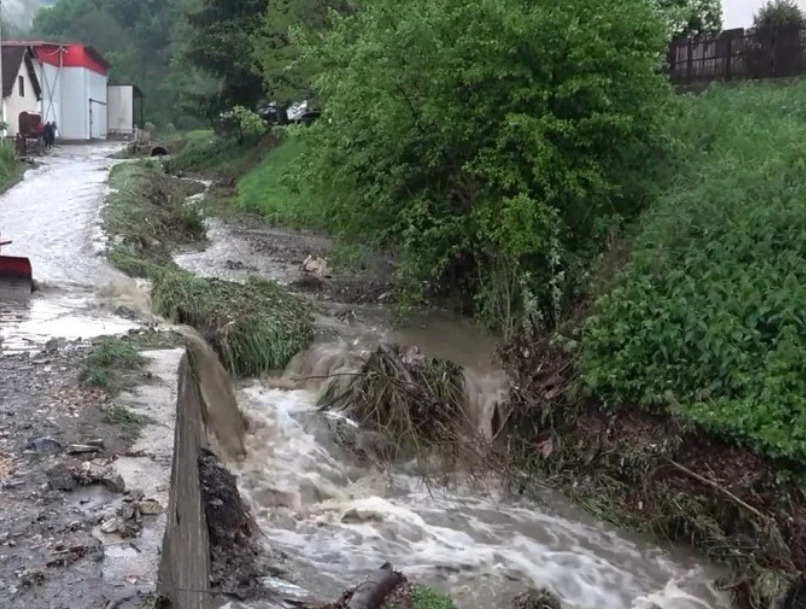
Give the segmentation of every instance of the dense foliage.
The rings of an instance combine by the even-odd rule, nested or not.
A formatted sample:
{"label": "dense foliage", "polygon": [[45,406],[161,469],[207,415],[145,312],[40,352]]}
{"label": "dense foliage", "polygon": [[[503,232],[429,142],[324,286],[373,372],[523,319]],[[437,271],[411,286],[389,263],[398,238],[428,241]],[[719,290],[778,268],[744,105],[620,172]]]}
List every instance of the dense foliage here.
{"label": "dense foliage", "polygon": [[310,35],[327,30],[332,24],[332,13],[344,14],[350,11],[347,0],[276,0],[270,2],[261,24],[254,37],[255,55],[269,97],[277,103],[285,105],[309,98],[314,95],[311,84],[311,78],[315,70],[314,66],[301,64],[300,51],[295,38],[295,32],[304,32]]}
{"label": "dense foliage", "polygon": [[671,410],[773,455],[806,459],[806,321],[803,305],[806,300],[806,220],[803,145],[806,135],[806,82],[789,86],[745,85],[737,89],[715,88],[701,97],[689,98],[673,129],[687,145],[687,170],[682,172],[678,183],[649,212],[621,283],[600,302],[599,313],[588,322],[582,369],[588,386],[613,406],[633,402],[655,411]]}
{"label": "dense foliage", "polygon": [[218,85],[210,93],[194,95],[201,113],[211,117],[224,109],[237,105],[253,108],[262,96],[262,83],[253,58],[253,35],[257,31],[261,16],[269,5],[268,0],[204,0],[198,8],[186,15],[190,24],[189,35],[184,54],[193,66],[201,72],[214,78]]}
{"label": "dense foliage", "polygon": [[717,33],[722,30],[722,8],[720,0],[656,0],[660,8],[667,18],[670,25],[670,33],[674,36],[684,36]]}
{"label": "dense foliage", "polygon": [[595,249],[610,221],[635,215],[644,205],[642,173],[647,170],[647,154],[656,142],[668,85],[658,71],[665,45],[665,31],[659,13],[642,0],[588,0],[529,2],[522,0],[415,0],[402,4],[391,0],[359,1],[357,13],[341,18],[332,30],[311,40],[304,57],[322,66],[314,85],[325,107],[322,119],[312,129],[304,181],[327,193],[323,211],[337,231],[363,241],[396,246],[402,254],[401,274],[412,297],[418,296],[425,284],[448,283],[477,295],[481,312],[489,319],[505,325],[527,289],[537,295],[545,309],[557,309],[577,278],[567,273],[576,259]]}

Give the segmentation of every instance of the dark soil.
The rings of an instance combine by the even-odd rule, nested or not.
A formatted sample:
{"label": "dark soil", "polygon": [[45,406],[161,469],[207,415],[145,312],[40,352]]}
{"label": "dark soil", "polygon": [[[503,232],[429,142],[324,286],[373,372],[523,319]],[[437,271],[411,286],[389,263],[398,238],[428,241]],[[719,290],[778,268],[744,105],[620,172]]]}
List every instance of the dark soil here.
{"label": "dark soil", "polygon": [[[89,347],[86,343],[74,343],[58,347],[53,343],[48,350],[32,357],[27,354],[0,356],[0,492],[3,498],[3,508],[0,512],[0,598],[2,607],[39,608],[105,607],[107,603],[126,602],[115,607],[138,607],[139,601],[136,586],[106,581],[103,576],[103,547],[91,534],[108,505],[121,490],[113,484],[108,488],[86,475],[86,486],[71,482],[69,472],[82,472],[82,463],[90,461],[101,468],[130,447],[132,438],[104,413],[109,398],[103,391],[79,386],[79,375],[83,359]],[[72,455],[70,446],[77,444],[103,446],[97,453]]]}
{"label": "dark soil", "polygon": [[211,583],[214,591],[241,600],[273,598],[274,594],[261,585],[261,578],[278,573],[270,564],[269,558],[258,543],[259,528],[252,515],[244,503],[237,488],[237,480],[210,450],[204,449],[198,460],[202,494],[210,542],[211,570]]}
{"label": "dark soil", "polygon": [[573,355],[545,341],[514,342],[502,357],[516,380],[513,395],[513,415],[507,424],[509,435],[518,439],[521,448],[517,458],[535,463],[540,476],[601,517],[616,524],[649,531],[669,541],[693,545],[711,559],[731,566],[735,577],[720,584],[732,594],[737,605],[757,609],[806,607],[806,467],[802,464],[778,461],[714,437],[705,431],[670,416],[657,417],[633,407],[620,407],[616,412],[606,411],[596,402],[569,398],[565,389],[573,384],[574,364]]}

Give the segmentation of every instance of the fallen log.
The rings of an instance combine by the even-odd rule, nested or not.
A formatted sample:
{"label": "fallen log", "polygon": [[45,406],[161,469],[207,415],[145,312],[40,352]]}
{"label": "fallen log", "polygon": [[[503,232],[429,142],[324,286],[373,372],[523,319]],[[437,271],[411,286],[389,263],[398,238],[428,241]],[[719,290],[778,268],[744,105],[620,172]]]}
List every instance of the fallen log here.
{"label": "fallen log", "polygon": [[391,564],[387,562],[371,574],[367,580],[356,588],[347,603],[347,609],[379,609],[388,595],[405,580],[401,573],[395,572]]}

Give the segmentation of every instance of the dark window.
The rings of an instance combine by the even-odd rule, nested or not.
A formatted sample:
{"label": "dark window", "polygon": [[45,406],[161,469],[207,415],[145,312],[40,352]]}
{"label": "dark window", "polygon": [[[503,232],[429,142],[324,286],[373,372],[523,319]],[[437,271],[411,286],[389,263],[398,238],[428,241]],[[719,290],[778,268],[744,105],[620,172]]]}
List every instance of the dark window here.
{"label": "dark window", "polygon": [[23,75],[18,77],[19,95],[20,97],[24,97],[25,95],[24,79]]}

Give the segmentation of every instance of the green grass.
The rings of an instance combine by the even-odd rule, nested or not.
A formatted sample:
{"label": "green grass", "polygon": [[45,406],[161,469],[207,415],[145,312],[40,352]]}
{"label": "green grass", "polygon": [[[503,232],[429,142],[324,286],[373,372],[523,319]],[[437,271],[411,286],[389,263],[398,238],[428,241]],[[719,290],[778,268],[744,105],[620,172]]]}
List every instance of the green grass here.
{"label": "green grass", "polygon": [[111,170],[109,182],[113,191],[109,196],[102,215],[105,232],[112,237],[115,244],[109,252],[110,259],[121,270],[133,276],[148,277],[152,275],[156,267],[170,262],[172,250],[179,245],[203,241],[205,233],[202,216],[196,208],[186,204],[187,197],[200,189],[189,182],[166,175],[158,163],[151,161],[120,163]]}
{"label": "green grass", "polygon": [[166,271],[155,281],[152,297],[155,312],[177,323],[190,325],[202,333],[215,332],[221,346],[220,356],[225,365],[234,376],[253,376],[283,368],[295,354],[309,346],[313,339],[314,332],[309,309],[302,300],[285,292],[273,282],[253,278],[243,284],[213,279],[200,278],[184,271]]}
{"label": "green grass", "polygon": [[116,337],[102,337],[91,348],[84,361],[80,374],[80,381],[83,386],[100,388],[114,394],[126,387],[126,374],[139,371],[144,367],[146,360],[141,354],[135,345]]}
{"label": "green grass", "polygon": [[673,130],[683,162],[677,181],[645,215],[622,278],[600,302],[586,329],[581,370],[587,386],[613,409],[624,403],[636,403],[653,412],[671,412],[771,456],[806,460],[806,196],[806,80],[789,84],[756,83],[732,87],[715,87],[702,95],[684,98],[679,114],[673,117]]}
{"label": "green grass", "polygon": [[294,184],[294,172],[297,164],[306,148],[306,143],[301,136],[287,138],[267,155],[265,159],[238,182],[238,201],[245,210],[258,214],[271,223],[294,227],[313,228],[323,228],[323,218],[322,209],[313,198],[303,195]]}
{"label": "green grass", "polygon": [[248,138],[242,144],[233,138],[223,138],[217,135],[211,130],[199,130],[187,133],[184,138],[185,142],[172,157],[169,164],[169,171],[174,172],[180,171],[196,173],[213,174],[224,180],[234,180],[243,175],[260,162],[274,145],[276,140],[272,134],[257,138]]}
{"label": "green grass", "polygon": [[414,585],[412,591],[413,609],[455,609],[455,606],[450,597],[428,586]]}
{"label": "green grass", "polygon": [[22,165],[17,161],[14,145],[3,141],[0,145],[0,192],[15,182],[22,172]]}

